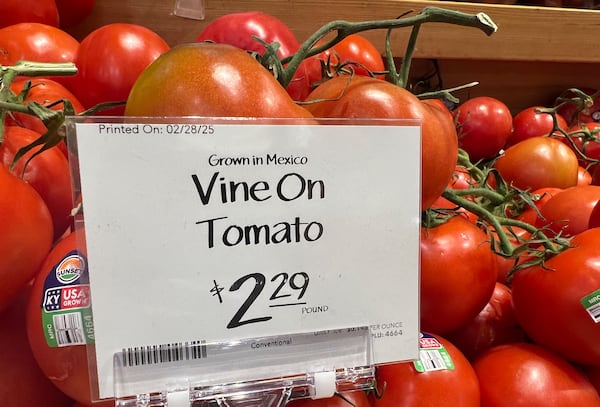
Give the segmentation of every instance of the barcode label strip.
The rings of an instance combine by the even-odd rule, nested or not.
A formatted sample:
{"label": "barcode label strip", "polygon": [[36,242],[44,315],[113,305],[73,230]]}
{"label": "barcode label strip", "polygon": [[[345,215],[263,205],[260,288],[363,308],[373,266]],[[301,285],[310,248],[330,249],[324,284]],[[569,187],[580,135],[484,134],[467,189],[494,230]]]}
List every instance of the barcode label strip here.
{"label": "barcode label strip", "polygon": [[436,350],[426,350],[420,349],[420,358],[426,371],[430,371],[446,369],[446,364],[439,350],[435,349]]}
{"label": "barcode label strip", "polygon": [[79,312],[60,314],[53,315],[53,323],[56,334],[56,338],[58,346],[64,346],[85,344],[85,337],[83,329],[83,325],[81,315]]}
{"label": "barcode label strip", "polygon": [[125,348],[122,351],[122,358],[124,367],[140,366],[199,359],[207,358],[206,341],[202,340],[200,341],[195,341],[164,344]]}
{"label": "barcode label strip", "polygon": [[593,319],[595,323],[596,323],[600,322],[600,304],[595,304],[595,305],[588,307],[587,310],[589,314]]}

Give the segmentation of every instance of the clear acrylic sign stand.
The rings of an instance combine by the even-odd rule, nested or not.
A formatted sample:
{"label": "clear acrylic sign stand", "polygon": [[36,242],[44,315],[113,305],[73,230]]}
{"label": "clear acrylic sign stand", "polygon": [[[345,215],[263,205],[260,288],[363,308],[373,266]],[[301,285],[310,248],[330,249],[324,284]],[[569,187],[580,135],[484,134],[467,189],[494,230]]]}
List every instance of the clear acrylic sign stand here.
{"label": "clear acrylic sign stand", "polygon": [[319,332],[272,337],[257,338],[209,344],[203,342],[176,344],[159,349],[155,347],[127,349],[114,355],[114,374],[116,405],[120,407],[145,407],[166,406],[173,407],[204,406],[258,406],[271,407],[285,405],[289,400],[308,397],[315,398],[331,397],[337,392],[373,389],[375,367],[372,365],[370,333],[368,326]]}

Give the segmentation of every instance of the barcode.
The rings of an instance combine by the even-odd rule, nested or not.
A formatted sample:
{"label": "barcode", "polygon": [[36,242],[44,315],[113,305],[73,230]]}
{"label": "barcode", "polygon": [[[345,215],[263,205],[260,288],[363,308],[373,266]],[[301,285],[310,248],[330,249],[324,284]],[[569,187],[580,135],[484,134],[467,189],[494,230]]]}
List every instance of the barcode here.
{"label": "barcode", "polygon": [[423,365],[425,371],[441,370],[447,368],[444,360],[439,350],[428,350],[420,349],[420,359]]}
{"label": "barcode", "polygon": [[587,310],[589,314],[593,319],[595,323],[596,323],[600,322],[600,304],[596,304],[592,306],[587,308]]}
{"label": "barcode", "polygon": [[58,346],[63,346],[85,344],[85,338],[83,330],[82,318],[80,313],[75,312],[73,313],[57,314],[53,316],[53,322]]}
{"label": "barcode", "polygon": [[122,350],[122,355],[123,365],[127,367],[156,364],[172,362],[198,359],[207,358],[207,353],[206,340],[185,342],[126,348]]}

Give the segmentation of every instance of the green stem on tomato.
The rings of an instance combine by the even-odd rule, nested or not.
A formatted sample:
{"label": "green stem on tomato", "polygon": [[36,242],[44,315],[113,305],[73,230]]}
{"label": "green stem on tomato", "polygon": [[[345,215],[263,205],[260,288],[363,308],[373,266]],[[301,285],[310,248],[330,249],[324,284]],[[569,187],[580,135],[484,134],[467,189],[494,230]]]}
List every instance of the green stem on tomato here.
{"label": "green stem on tomato", "polygon": [[14,65],[10,66],[0,66],[0,73],[2,76],[3,80],[10,78],[9,83],[17,76],[26,76],[30,77],[39,76],[69,76],[77,74],[77,69],[74,63],[69,62],[59,63],[48,63],[27,61],[23,60],[18,62]]}

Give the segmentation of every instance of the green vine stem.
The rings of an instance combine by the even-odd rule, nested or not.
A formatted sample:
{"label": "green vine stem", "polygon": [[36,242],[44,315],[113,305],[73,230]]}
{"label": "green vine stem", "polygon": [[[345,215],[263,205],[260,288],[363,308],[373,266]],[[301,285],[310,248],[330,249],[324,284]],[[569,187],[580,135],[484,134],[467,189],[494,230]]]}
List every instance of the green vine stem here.
{"label": "green vine stem", "polygon": [[[414,16],[395,19],[366,21],[362,22],[351,22],[338,20],[327,23],[309,37],[295,54],[279,61],[273,61],[274,52],[266,52],[267,60],[262,62],[273,69],[279,82],[285,87],[290,83],[302,60],[318,54],[334,46],[349,35],[370,30],[381,29],[388,29],[407,27],[418,27],[425,23],[437,22],[477,28],[490,35],[497,31],[497,27],[490,17],[484,13],[472,14],[435,7],[427,7]],[[409,60],[414,52],[416,39],[416,35],[412,35],[404,57]],[[315,45],[331,33],[336,33],[333,38],[317,46]],[[405,69],[402,75],[408,75],[409,63]]]}

